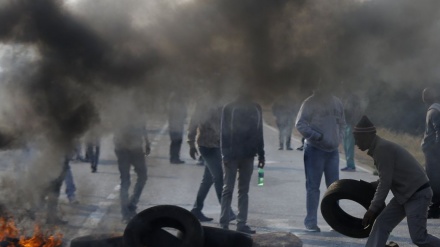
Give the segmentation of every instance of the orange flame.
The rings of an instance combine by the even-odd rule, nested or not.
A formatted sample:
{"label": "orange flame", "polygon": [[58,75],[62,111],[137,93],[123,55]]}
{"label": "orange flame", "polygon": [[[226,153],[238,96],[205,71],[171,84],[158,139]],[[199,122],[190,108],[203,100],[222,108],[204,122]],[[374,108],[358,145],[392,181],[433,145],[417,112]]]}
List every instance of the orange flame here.
{"label": "orange flame", "polygon": [[[63,235],[60,233],[53,235],[43,233],[37,224],[34,228],[34,233],[32,237],[26,237],[20,234],[12,218],[7,219],[3,218],[0,218],[0,242],[4,241],[9,242],[8,247],[17,247],[15,246],[24,247],[60,247],[62,243],[62,239]],[[19,238],[18,245],[10,240],[12,239],[16,239]]]}

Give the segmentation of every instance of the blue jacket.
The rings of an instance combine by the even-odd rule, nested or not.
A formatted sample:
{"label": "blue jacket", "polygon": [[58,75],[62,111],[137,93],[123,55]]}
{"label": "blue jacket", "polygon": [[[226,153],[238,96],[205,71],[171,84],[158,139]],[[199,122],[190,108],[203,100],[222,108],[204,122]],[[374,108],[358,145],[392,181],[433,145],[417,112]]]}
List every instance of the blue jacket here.
{"label": "blue jacket", "polygon": [[264,160],[265,158],[263,132],[262,110],[259,104],[243,99],[239,99],[224,106],[221,119],[221,148],[223,159],[224,161],[228,161],[255,157],[258,153],[258,160]]}

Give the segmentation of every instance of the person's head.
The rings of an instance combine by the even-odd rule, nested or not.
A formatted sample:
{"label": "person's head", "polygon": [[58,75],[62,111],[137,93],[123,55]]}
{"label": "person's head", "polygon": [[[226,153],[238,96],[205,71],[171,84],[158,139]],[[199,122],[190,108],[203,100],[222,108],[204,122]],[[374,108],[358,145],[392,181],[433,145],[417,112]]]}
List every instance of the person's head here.
{"label": "person's head", "polygon": [[424,89],[422,95],[422,99],[425,104],[430,105],[434,103],[439,102],[439,98],[437,90],[433,88],[429,87],[428,87]]}
{"label": "person's head", "polygon": [[370,148],[373,141],[376,135],[376,129],[372,122],[368,119],[368,117],[364,115],[354,128],[353,133],[355,141],[355,143],[361,151],[365,151]]}

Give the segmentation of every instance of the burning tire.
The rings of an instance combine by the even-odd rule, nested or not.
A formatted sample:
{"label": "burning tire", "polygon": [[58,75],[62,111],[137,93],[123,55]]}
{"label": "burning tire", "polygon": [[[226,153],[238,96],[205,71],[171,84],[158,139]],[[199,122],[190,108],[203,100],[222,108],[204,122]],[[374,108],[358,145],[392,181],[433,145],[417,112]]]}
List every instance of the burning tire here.
{"label": "burning tire", "polygon": [[[158,238],[161,238],[161,244],[166,241],[170,243],[166,245],[162,245],[171,247],[175,246],[184,247],[202,247],[204,243],[204,234],[203,229],[199,221],[192,213],[185,209],[177,206],[169,205],[159,205],[147,209],[137,214],[128,224],[124,231],[123,240],[124,246],[136,247],[149,246],[155,247],[154,243],[158,241]],[[165,227],[179,230],[181,234],[177,237],[163,230]]]}
{"label": "burning tire", "polygon": [[[336,231],[347,236],[355,238],[365,238],[369,236],[372,226],[365,228],[362,225],[362,219],[350,215],[343,210],[338,204],[339,200],[344,199],[351,200],[360,204],[366,209],[368,209],[374,196],[376,188],[368,182],[349,179],[342,179],[331,184],[325,194],[321,203],[321,211],[322,215],[328,224]],[[386,206],[384,204],[381,210]]]}
{"label": "burning tire", "polygon": [[84,236],[76,238],[71,241],[70,247],[124,247],[123,242],[123,240],[122,236],[117,236],[110,234],[104,234],[100,235],[92,235]]}
{"label": "burning tire", "polygon": [[204,244],[205,247],[253,247],[253,240],[251,236],[247,234],[235,231],[212,227],[207,226],[203,226],[204,234],[205,239]]}

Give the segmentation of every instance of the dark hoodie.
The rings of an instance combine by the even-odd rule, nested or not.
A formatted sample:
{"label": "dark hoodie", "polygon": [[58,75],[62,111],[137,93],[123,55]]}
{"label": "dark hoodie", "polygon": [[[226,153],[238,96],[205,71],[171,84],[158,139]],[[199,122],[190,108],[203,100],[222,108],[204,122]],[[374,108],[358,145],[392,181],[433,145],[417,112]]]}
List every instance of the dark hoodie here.
{"label": "dark hoodie", "polygon": [[262,161],[265,159],[263,132],[262,111],[260,105],[245,98],[241,98],[224,106],[222,113],[221,124],[221,149],[224,161],[228,161],[240,159],[253,158],[258,154],[258,159]]}

